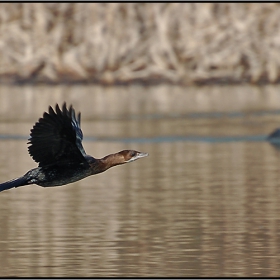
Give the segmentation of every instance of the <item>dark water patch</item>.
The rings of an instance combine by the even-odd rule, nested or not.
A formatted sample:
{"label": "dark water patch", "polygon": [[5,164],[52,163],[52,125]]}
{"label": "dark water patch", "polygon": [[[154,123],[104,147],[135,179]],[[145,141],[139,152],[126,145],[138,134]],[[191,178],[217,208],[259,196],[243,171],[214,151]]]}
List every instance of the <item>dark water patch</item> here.
{"label": "dark water patch", "polygon": [[[255,142],[266,141],[268,135],[250,135],[228,136],[197,136],[189,135],[191,136],[178,135],[173,136],[164,136],[150,137],[134,138],[112,137],[85,137],[83,141],[96,142],[113,142],[136,143],[147,143],[178,142],[182,141],[187,142],[200,142],[219,143],[230,142],[251,141]],[[0,136],[0,140],[25,140],[27,141],[29,137],[24,136],[20,135],[8,135],[2,134]]]}
{"label": "dark water patch", "polygon": [[86,136],[85,141],[98,141],[119,142],[123,142],[128,143],[132,142],[137,143],[149,143],[176,142],[197,142],[220,143],[228,142],[245,141],[251,141],[256,142],[265,141],[267,137],[266,135],[258,135],[244,136],[240,135],[242,136],[219,136],[215,137],[207,136],[162,136],[147,138],[103,138],[87,137]]}
{"label": "dark water patch", "polygon": [[20,135],[14,135],[4,134],[0,134],[0,140],[25,140],[27,141],[29,137],[28,135],[28,137]]}
{"label": "dark water patch", "polygon": [[157,113],[141,115],[128,115],[117,117],[103,117],[103,120],[147,120],[170,119],[209,119],[232,118],[244,118],[250,116],[257,116],[262,117],[260,116],[275,115],[280,115],[280,110],[278,109],[276,110],[267,110],[248,112],[233,111],[231,112],[203,112],[181,113],[173,113],[175,112],[165,114],[163,113]]}

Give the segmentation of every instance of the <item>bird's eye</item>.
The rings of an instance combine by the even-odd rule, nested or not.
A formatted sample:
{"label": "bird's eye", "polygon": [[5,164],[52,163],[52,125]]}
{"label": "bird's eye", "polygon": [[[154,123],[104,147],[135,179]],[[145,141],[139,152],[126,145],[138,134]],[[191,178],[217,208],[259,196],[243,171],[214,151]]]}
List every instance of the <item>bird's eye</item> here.
{"label": "bird's eye", "polygon": [[132,157],[136,156],[137,153],[134,151],[132,151],[131,154]]}

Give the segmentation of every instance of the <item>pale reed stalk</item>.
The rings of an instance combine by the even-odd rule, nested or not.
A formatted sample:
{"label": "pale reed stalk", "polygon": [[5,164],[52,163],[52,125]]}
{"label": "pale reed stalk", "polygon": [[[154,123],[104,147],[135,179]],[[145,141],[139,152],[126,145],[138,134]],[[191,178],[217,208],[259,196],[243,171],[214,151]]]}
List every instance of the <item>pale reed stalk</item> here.
{"label": "pale reed stalk", "polygon": [[239,82],[243,81],[256,82],[260,81],[275,82],[280,80],[280,5],[276,3],[0,3],[0,80],[7,78],[11,80],[20,79],[27,80],[60,81],[67,80],[96,81],[105,83],[141,81],[166,81],[174,83],[184,83],[205,82],[214,80]]}

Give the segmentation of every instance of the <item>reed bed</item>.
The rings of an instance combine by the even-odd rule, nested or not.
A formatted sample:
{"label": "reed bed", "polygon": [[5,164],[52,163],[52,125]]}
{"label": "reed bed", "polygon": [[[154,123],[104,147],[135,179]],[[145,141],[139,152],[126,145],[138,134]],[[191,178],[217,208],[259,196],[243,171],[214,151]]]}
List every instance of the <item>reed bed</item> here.
{"label": "reed bed", "polygon": [[280,4],[276,3],[0,3],[0,81],[43,81],[52,82],[71,81],[111,83],[124,83],[137,81],[152,82],[161,81],[186,84],[210,82],[280,82]]}

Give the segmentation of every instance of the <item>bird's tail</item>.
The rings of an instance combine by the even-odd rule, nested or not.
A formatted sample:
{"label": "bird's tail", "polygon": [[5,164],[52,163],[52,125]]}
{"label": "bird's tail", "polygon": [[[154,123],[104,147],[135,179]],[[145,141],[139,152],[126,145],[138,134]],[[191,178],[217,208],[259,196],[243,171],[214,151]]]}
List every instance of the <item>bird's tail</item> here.
{"label": "bird's tail", "polygon": [[16,187],[23,186],[28,184],[27,181],[27,180],[24,176],[22,177],[21,177],[8,181],[4,183],[0,184],[0,192],[6,190]]}

